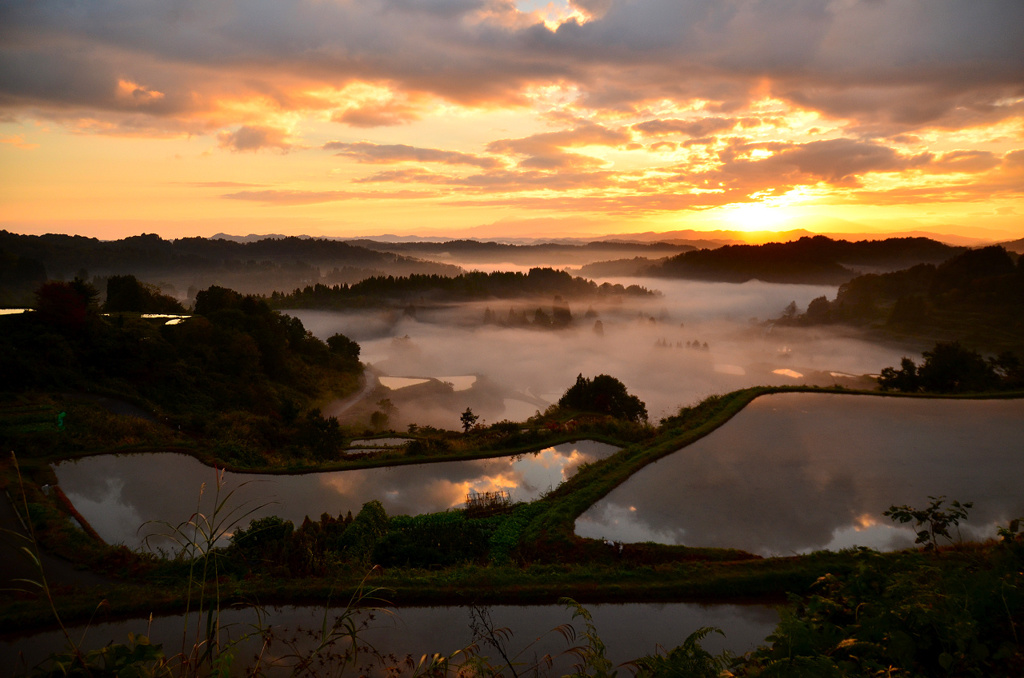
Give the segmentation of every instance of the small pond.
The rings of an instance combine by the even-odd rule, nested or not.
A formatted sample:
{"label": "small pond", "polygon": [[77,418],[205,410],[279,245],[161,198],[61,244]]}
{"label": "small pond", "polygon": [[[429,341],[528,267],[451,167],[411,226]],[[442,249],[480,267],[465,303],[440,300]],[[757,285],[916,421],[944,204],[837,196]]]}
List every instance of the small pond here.
{"label": "small pond", "polygon": [[[671,650],[702,625],[721,628],[726,635],[711,634],[702,645],[716,654],[725,648],[735,653],[747,652],[763,642],[778,621],[776,609],[763,605],[704,605],[679,603],[585,605],[593,617],[599,637],[609,646],[607,655],[616,665],[664,648]],[[473,609],[466,607],[419,607],[376,612],[370,621],[364,611],[357,619],[368,621],[368,628],[359,635],[383,654],[410,655],[417,661],[424,654],[450,654],[473,643]],[[496,606],[485,609],[493,628],[508,628],[513,634],[508,646],[511,654],[520,654],[516,661],[530,663],[548,653],[557,659],[554,669],[547,674],[557,676],[570,672],[576,658],[563,653],[570,646],[554,628],[572,622],[576,632],[575,646],[581,644],[584,627],[580,620],[572,621],[570,610],[560,605],[543,606]],[[84,649],[95,649],[111,641],[126,643],[128,633],[147,634],[170,655],[181,650],[184,625],[184,616],[154,618],[123,621],[70,629],[73,638],[86,637]],[[24,661],[30,668],[63,645],[63,635],[57,630],[27,636],[0,638],[0,662],[8,667],[21,668],[18,652],[24,653]],[[325,615],[323,607],[267,607],[265,623],[273,625],[276,638],[300,637],[300,651],[308,652],[313,641],[295,631],[319,628]],[[225,610],[221,619],[227,630],[224,638],[238,639],[250,632],[257,618],[253,610]],[[260,647],[257,641],[244,641],[233,667],[240,676]],[[493,648],[480,643],[480,654],[499,661]],[[280,656],[289,651],[278,641],[267,656]],[[188,628],[195,632],[197,618],[192,614]]]}
{"label": "small pond", "polygon": [[201,487],[205,486],[201,512],[210,514],[220,474],[220,499],[233,492],[226,505],[235,509],[227,528],[236,523],[246,527],[251,519],[274,514],[299,525],[307,515],[316,520],[323,512],[335,516],[351,511],[355,515],[366,501],[381,500],[388,514],[418,515],[463,506],[469,493],[507,491],[513,502],[534,500],[576,472],[580,465],[610,456],[619,448],[594,441],[580,441],[547,448],[536,453],[499,458],[296,475],[218,473],[189,456],[170,453],[95,456],[53,465],[60,487],[79,511],[107,543],[123,543],[130,547],[141,546],[146,534],[167,532],[149,520],[179,524],[195,512]]}
{"label": "small pond", "polygon": [[641,470],[586,512],[576,522],[577,535],[627,542],[649,541],[696,546],[734,547],[770,556],[858,546],[887,550],[913,546],[914,532],[907,527],[896,527],[881,514],[891,505],[927,506],[929,496],[945,495],[949,501],[974,502],[967,522],[960,525],[964,538],[982,538],[996,535],[996,526],[1024,514],[1021,480],[1024,476],[1024,400],[940,400],[801,393],[761,396],[726,424],[699,441]]}

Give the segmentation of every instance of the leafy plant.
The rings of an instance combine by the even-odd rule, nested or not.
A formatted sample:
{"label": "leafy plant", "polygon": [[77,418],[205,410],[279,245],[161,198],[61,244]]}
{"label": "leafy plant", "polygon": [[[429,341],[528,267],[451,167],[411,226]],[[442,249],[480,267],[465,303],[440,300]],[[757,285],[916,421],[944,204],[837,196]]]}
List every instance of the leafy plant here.
{"label": "leafy plant", "polygon": [[720,628],[704,626],[689,635],[681,645],[664,654],[656,654],[641,658],[636,661],[638,678],[674,678],[678,677],[695,678],[718,678],[731,662],[732,658],[726,651],[716,656],[704,649],[700,643],[712,632],[724,636],[724,632]]}
{"label": "leafy plant", "polygon": [[583,636],[584,644],[569,649],[568,652],[576,656],[578,660],[574,667],[574,675],[583,678],[614,678],[618,673],[614,668],[612,662],[606,656],[606,646],[598,634],[592,616],[588,610],[571,598],[563,597],[558,601],[572,611],[572,619],[582,618],[585,628]]}
{"label": "leafy plant", "polygon": [[[892,506],[882,514],[895,522],[904,523],[914,521],[916,528],[927,527],[918,531],[915,543],[924,544],[925,550],[936,550],[938,546],[938,537],[943,537],[952,543],[953,539],[949,531],[950,527],[958,528],[960,521],[967,518],[968,512],[973,506],[973,502],[961,502],[954,500],[948,510],[941,510],[946,498],[942,496],[929,496],[931,503],[925,509],[917,509],[906,505]],[[957,538],[961,538],[958,531]]]}
{"label": "leafy plant", "polygon": [[1024,518],[1014,518],[1009,522],[1007,526],[997,526],[997,533],[1002,540],[1010,543],[1024,539],[1024,532],[1021,531],[1020,526]]}

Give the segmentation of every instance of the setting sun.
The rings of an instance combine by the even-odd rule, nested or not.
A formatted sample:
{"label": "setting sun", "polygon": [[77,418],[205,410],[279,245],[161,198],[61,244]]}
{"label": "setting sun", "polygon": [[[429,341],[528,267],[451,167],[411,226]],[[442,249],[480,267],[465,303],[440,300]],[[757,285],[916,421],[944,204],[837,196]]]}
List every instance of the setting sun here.
{"label": "setting sun", "polygon": [[751,233],[767,231],[776,231],[786,226],[786,222],[789,217],[784,207],[774,207],[764,203],[754,202],[732,205],[724,209],[726,213],[726,219],[733,229],[744,232]]}

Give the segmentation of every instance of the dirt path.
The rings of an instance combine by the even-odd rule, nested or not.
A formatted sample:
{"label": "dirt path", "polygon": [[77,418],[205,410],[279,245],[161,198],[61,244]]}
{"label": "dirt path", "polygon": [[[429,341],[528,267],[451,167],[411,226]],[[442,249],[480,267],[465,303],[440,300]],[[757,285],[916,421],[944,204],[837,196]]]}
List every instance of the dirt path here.
{"label": "dirt path", "polygon": [[326,407],[323,413],[325,417],[338,417],[366,398],[380,385],[376,375],[365,369],[362,376],[362,385],[360,391],[346,398],[333,401]]}

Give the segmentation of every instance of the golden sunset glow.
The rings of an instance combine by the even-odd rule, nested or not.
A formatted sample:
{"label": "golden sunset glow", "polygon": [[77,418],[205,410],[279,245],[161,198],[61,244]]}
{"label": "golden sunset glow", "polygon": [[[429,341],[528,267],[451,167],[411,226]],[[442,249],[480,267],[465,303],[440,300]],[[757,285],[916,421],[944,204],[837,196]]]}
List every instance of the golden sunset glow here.
{"label": "golden sunset glow", "polygon": [[146,231],[173,237],[221,232],[332,235],[562,236],[676,230],[758,232],[805,229],[826,233],[930,232],[982,241],[1021,237],[1024,208],[1024,5],[997,1],[917,3],[798,2],[786,4],[598,0],[496,0],[333,3],[292,0],[256,6],[213,0],[167,16],[126,1],[71,11],[53,0],[5,11],[0,84],[0,227],[21,233],[66,232],[113,238]]}

